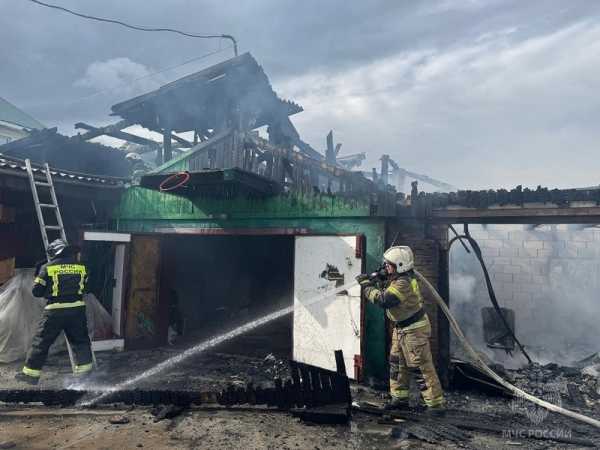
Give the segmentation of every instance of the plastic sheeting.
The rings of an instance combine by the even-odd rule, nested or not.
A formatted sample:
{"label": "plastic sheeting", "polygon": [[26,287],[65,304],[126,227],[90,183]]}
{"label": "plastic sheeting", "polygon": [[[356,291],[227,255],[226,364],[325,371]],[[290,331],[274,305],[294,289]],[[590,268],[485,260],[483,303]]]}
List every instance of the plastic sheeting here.
{"label": "plastic sheeting", "polygon": [[[34,275],[34,269],[17,269],[14,277],[0,287],[0,363],[12,362],[24,358],[29,348],[45,305],[45,300],[33,297],[31,292]],[[86,312],[88,324],[88,330],[91,338],[111,338],[112,317],[101,305],[93,294],[86,294],[84,298],[86,302]],[[65,349],[64,340],[60,336],[51,349],[51,354]]]}

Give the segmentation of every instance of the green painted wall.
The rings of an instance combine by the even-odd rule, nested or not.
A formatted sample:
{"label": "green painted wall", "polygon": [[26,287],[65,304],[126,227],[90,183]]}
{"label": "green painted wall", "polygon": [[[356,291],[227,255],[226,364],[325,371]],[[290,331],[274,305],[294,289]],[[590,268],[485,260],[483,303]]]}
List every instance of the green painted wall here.
{"label": "green painted wall", "polygon": [[195,220],[220,217],[230,219],[243,218],[273,218],[346,217],[369,217],[370,205],[365,199],[346,199],[329,195],[289,194],[263,198],[243,198],[221,199],[204,197],[196,198],[191,198],[139,187],[131,187],[123,194],[117,214],[118,219],[144,219]]}
{"label": "green painted wall", "polygon": [[[210,228],[251,229],[286,228],[303,229],[314,234],[365,234],[367,243],[367,270],[372,270],[378,266],[383,254],[385,242],[385,218],[369,216],[369,203],[359,200],[347,200],[331,196],[292,194],[262,199],[250,199],[242,198],[232,199],[196,198],[192,199],[133,186],[125,192],[116,215],[116,229],[121,232],[168,232],[168,228]],[[387,378],[385,347],[385,324],[382,310],[368,303],[365,316],[365,336],[366,342],[365,375],[383,379]]]}

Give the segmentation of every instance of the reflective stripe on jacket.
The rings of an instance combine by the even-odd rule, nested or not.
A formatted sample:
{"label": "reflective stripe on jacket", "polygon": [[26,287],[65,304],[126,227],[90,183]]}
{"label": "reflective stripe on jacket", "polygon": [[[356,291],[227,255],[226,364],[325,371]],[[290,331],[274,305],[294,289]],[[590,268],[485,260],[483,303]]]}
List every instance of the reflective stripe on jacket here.
{"label": "reflective stripe on jacket", "polygon": [[[365,292],[366,298],[370,301],[385,309],[389,319],[394,322],[404,321],[419,311],[423,306],[423,300],[417,279],[413,276],[401,274],[397,274],[392,276],[387,287],[383,291],[374,287],[366,287]],[[425,319],[418,321],[419,326],[426,324]]]}
{"label": "reflective stripe on jacket", "polygon": [[35,278],[32,292],[35,297],[44,297],[48,300],[46,309],[54,309],[76,307],[85,305],[82,299],[85,291],[88,277],[87,269],[85,265],[79,262],[73,257],[64,257],[55,259],[41,267],[39,274]]}

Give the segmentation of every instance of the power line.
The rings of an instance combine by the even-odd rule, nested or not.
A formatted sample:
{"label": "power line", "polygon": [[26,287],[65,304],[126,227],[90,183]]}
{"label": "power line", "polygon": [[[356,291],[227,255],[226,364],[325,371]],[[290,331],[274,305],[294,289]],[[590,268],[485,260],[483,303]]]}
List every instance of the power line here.
{"label": "power line", "polygon": [[227,39],[232,41],[235,56],[238,55],[237,41],[232,35],[226,34],[197,34],[189,33],[174,29],[168,28],[154,28],[142,26],[132,25],[118,20],[98,17],[77,12],[61,6],[50,4],[37,0],[28,0],[31,2],[40,6],[54,9],[74,15],[85,19],[120,25],[127,28],[139,31],[150,32],[169,32],[188,37],[207,39],[219,38],[220,39]]}

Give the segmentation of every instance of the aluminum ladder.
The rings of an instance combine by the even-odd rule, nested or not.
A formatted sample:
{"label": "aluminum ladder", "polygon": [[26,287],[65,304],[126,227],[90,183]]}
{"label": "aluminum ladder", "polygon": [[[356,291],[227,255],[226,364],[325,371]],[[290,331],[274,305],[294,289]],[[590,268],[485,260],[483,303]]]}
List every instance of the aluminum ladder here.
{"label": "aluminum ladder", "polygon": [[[67,240],[65,230],[55,190],[49,165],[45,162],[44,169],[45,181],[36,181],[31,164],[30,159],[25,159],[25,164],[29,179],[37,216],[45,251],[46,253],[50,242],[48,236],[48,231],[51,231],[58,235],[67,244]],[[73,350],[65,333],[63,333],[70,360],[72,371],[74,374],[76,364]],[[41,203],[38,191],[38,186],[48,189],[50,195],[51,203]],[[55,224],[47,224],[44,218],[43,209],[49,209],[54,211],[56,222]],[[96,360],[93,350],[91,348],[93,364],[96,368]]]}

